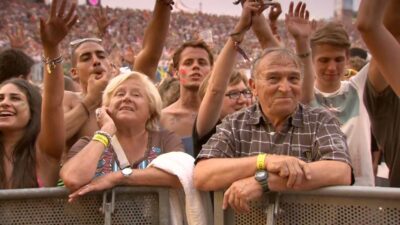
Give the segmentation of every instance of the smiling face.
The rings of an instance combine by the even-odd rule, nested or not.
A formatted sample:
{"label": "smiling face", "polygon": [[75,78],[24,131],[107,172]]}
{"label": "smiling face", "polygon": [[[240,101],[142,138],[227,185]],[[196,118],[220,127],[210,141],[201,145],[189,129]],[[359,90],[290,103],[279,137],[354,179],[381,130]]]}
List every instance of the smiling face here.
{"label": "smiling face", "polygon": [[254,79],[250,82],[254,95],[258,97],[259,102],[264,115],[273,120],[277,118],[284,118],[293,113],[299,103],[301,92],[301,70],[292,58],[281,52],[271,52],[262,58],[254,71]]}
{"label": "smiling face", "polygon": [[[244,92],[248,90],[248,93],[252,93],[251,92],[247,86],[246,86],[242,80],[238,84],[234,84],[227,87],[223,101],[221,112],[221,119],[228,115],[247,107],[252,103],[252,97],[250,97],[250,94],[245,95]],[[236,98],[236,96],[238,93],[240,97]],[[226,95],[231,95],[231,97],[230,97]]]}
{"label": "smiling face", "polygon": [[8,83],[0,88],[0,131],[13,130],[17,130],[24,129],[28,123],[30,118],[30,110],[28,100],[24,92],[22,92],[15,84]]}
{"label": "smiling face", "polygon": [[211,65],[207,51],[201,48],[187,47],[181,52],[180,59],[178,69],[178,77],[180,81],[182,87],[190,89],[198,89],[198,88],[203,80],[209,73],[211,69]]}
{"label": "smiling face", "polygon": [[112,94],[110,100],[108,107],[115,120],[116,125],[120,125],[135,124],[140,123],[145,124],[150,117],[150,113],[149,100],[147,96],[146,91],[142,84],[139,80],[130,78],[126,80],[118,86]]}
{"label": "smiling face", "polygon": [[346,48],[333,46],[328,44],[320,44],[313,47],[313,63],[317,74],[316,79],[316,84],[317,88],[324,92],[333,92],[340,88],[340,82],[345,74],[345,69],[347,62],[348,56],[348,52]]}

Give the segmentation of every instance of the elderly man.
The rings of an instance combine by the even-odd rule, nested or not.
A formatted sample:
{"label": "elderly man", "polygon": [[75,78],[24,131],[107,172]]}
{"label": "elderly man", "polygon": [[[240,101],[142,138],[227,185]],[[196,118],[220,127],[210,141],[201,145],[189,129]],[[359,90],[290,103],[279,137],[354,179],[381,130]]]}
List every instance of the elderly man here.
{"label": "elderly man", "polygon": [[330,185],[349,185],[352,181],[350,160],[345,137],[341,130],[338,122],[333,115],[324,109],[309,108],[299,103],[299,99],[301,95],[302,69],[298,57],[286,49],[280,48],[266,49],[262,56],[255,62],[250,83],[254,94],[258,98],[258,102],[251,107],[227,117],[217,128],[217,133],[204,145],[197,159],[194,175],[195,186],[199,189],[207,191],[212,190],[229,189],[225,192],[223,208],[227,208],[228,204],[238,212],[245,212],[249,210],[248,201],[258,198],[266,191],[307,190]]}

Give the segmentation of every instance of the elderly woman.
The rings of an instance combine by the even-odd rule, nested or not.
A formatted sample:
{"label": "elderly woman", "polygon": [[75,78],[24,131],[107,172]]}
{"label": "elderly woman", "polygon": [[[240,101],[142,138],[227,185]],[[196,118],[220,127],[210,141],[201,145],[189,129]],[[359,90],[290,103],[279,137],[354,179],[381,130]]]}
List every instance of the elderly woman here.
{"label": "elderly woman", "polygon": [[81,138],[71,149],[68,156],[69,159],[62,168],[60,174],[65,184],[70,190],[77,191],[69,197],[73,198],[90,191],[107,189],[117,185],[146,185],[179,187],[180,183],[176,176],[167,173],[154,167],[144,169],[154,158],[163,153],[174,151],[184,151],[180,139],[170,132],[165,130],[161,130],[158,126],[162,105],[161,99],[156,88],[146,75],[136,72],[120,75],[112,79],[106,88],[103,95],[103,108],[96,110],[97,118],[100,129],[91,137]]}

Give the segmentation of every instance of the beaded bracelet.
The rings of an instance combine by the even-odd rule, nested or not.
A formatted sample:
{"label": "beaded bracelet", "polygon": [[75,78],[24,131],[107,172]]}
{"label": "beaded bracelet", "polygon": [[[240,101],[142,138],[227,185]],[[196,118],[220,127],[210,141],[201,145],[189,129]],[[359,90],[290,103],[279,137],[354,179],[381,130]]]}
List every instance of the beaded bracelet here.
{"label": "beaded bracelet", "polygon": [[59,56],[53,59],[43,57],[42,60],[45,65],[46,69],[48,74],[52,74],[52,72],[55,68],[57,65],[58,64],[62,63],[63,62],[63,58],[62,55]]}

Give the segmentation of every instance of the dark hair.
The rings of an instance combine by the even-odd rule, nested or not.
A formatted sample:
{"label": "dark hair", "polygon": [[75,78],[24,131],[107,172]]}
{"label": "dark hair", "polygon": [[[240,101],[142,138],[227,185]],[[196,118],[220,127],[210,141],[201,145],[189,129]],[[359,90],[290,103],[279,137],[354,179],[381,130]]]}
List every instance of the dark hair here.
{"label": "dark hair", "polygon": [[199,48],[203,49],[208,53],[208,57],[210,62],[211,67],[212,66],[214,62],[214,58],[212,53],[210,49],[206,43],[204,41],[200,41],[196,40],[197,41],[192,41],[186,42],[183,44],[174,52],[173,57],[173,67],[178,70],[180,58],[183,51],[185,49],[189,47],[195,48]]}
{"label": "dark hair", "polygon": [[[101,39],[93,38],[82,38],[84,39],[79,39],[74,41],[70,43],[71,63],[72,67],[75,67],[77,63],[77,60],[76,51],[79,47],[85,43],[90,43],[88,42],[96,43],[102,47],[104,48],[102,44],[101,43],[102,40]],[[104,51],[106,51],[105,48]],[[75,42],[77,43],[72,43]]]}
{"label": "dark hair", "polygon": [[[7,84],[13,84],[26,95],[28,101],[30,112],[30,118],[28,123],[25,128],[25,131],[22,137],[17,143],[13,151],[12,156],[13,169],[10,188],[29,188],[38,187],[36,172],[36,141],[40,130],[41,110],[41,96],[38,88],[32,85],[28,82],[24,80],[15,78],[3,82],[0,87],[1,87]],[[0,168],[0,188],[6,188],[6,184],[7,182],[4,168],[4,164],[2,161]],[[4,147],[3,132],[0,132],[0,159],[4,159],[5,150]]]}
{"label": "dark hair", "polygon": [[17,49],[15,49],[11,48],[11,49],[4,50],[4,51],[0,53],[0,83],[11,78],[16,78],[21,75],[26,79],[29,74],[31,70],[31,68],[34,64],[34,60],[23,52]]}
{"label": "dark hair", "polygon": [[368,55],[367,51],[361,48],[355,47],[351,48],[350,49],[350,57],[359,57],[364,60],[367,60],[368,56]]}

